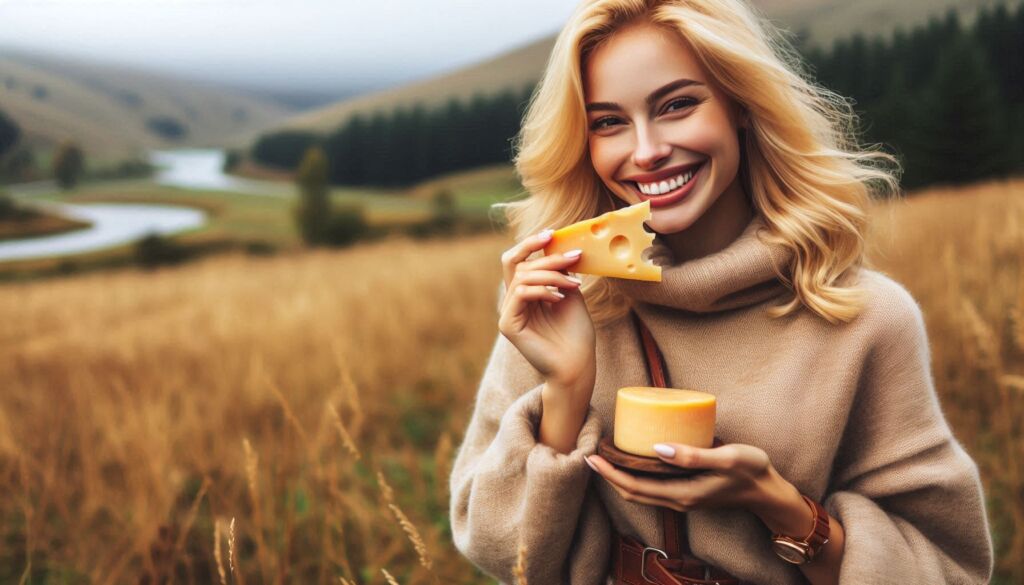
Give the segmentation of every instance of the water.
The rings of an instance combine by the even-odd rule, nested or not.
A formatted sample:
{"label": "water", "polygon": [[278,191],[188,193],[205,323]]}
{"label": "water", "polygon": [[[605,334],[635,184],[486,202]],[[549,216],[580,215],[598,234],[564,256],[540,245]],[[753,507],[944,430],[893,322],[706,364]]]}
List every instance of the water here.
{"label": "water", "polygon": [[[205,212],[191,208],[163,205],[137,204],[94,204],[80,205],[34,202],[37,206],[46,207],[47,211],[92,223],[89,228],[57,235],[0,242],[0,261],[31,259],[86,253],[133,242],[151,233],[169,235],[200,227],[206,222]],[[291,185],[237,178],[222,172],[226,151],[215,149],[180,149],[151,151],[149,156],[152,164],[159,167],[153,181],[160,185],[187,189],[236,192],[258,195],[288,195],[292,189]],[[41,181],[36,183],[10,186],[7,191],[24,201],[30,201],[34,195],[51,193],[57,189],[53,181]]]}
{"label": "water", "polygon": [[151,164],[159,167],[154,179],[157,184],[189,189],[228,191],[264,195],[287,195],[293,187],[289,184],[283,184],[266,181],[243,179],[224,173],[223,168],[226,157],[226,151],[213,149],[151,150],[149,157]]}
{"label": "water", "polygon": [[98,204],[80,205],[40,203],[36,205],[59,208],[54,210],[66,216],[91,222],[91,227],[63,234],[19,240],[0,242],[0,261],[32,259],[84,253],[111,247],[138,240],[152,233],[167,235],[177,233],[202,226],[206,220],[205,212],[197,209],[175,206],[140,204]]}

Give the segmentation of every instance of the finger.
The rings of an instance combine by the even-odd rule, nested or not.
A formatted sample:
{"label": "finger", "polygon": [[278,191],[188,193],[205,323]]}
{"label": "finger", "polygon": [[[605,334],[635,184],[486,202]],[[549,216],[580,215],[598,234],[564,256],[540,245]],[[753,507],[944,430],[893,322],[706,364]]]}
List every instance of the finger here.
{"label": "finger", "polygon": [[549,270],[534,270],[536,271],[520,272],[513,280],[513,286],[520,285],[533,285],[552,286],[560,288],[577,288],[582,285],[582,281],[576,277],[567,275],[560,272]]}
{"label": "finger", "polygon": [[501,260],[505,285],[509,288],[516,271],[516,266],[536,251],[544,247],[551,239],[554,230],[546,229],[540,233],[527,237],[502,254]]}
{"label": "finger", "polygon": [[[670,508],[682,512],[686,511],[685,506],[676,498],[663,493],[668,488],[679,487],[670,480],[648,480],[636,477],[619,470],[598,456],[591,456],[586,459],[591,462],[593,467],[612,487],[624,500],[632,502]],[[652,488],[660,493],[650,493]]]}
{"label": "finger", "polygon": [[672,495],[670,491],[672,482],[662,479],[656,479],[640,477],[630,474],[615,467],[598,455],[593,455],[588,457],[602,477],[631,495],[671,500]]}
{"label": "finger", "polygon": [[653,447],[661,460],[682,468],[727,470],[735,468],[739,457],[738,451],[728,444],[714,448],[701,448],[675,443],[659,443]]}
{"label": "finger", "polygon": [[565,295],[556,289],[552,289],[545,286],[537,286],[517,285],[505,299],[505,305],[502,310],[498,328],[504,333],[517,333],[525,327],[526,322],[523,317],[531,302],[545,301],[554,303],[564,299]]}
{"label": "finger", "polygon": [[681,512],[685,512],[689,510],[677,502],[667,499],[652,497],[636,494],[631,494],[618,487],[613,483],[609,482],[622,499],[633,503],[644,504],[672,509]]}
{"label": "finger", "polygon": [[581,249],[575,249],[562,253],[547,255],[531,260],[524,261],[517,266],[518,272],[537,270],[553,270],[558,271],[565,270],[578,262],[583,252]]}

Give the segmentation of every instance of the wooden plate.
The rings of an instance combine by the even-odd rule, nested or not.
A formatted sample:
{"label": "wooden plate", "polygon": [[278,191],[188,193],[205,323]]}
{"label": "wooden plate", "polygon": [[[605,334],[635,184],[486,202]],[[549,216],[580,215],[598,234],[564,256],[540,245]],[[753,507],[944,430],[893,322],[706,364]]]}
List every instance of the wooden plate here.
{"label": "wooden plate", "polygon": [[[688,469],[668,464],[657,458],[652,457],[640,456],[622,451],[615,447],[612,437],[606,436],[599,441],[597,453],[616,467],[637,475],[655,477],[687,477],[703,473],[705,469]],[[722,441],[714,437],[713,448],[722,445]]]}

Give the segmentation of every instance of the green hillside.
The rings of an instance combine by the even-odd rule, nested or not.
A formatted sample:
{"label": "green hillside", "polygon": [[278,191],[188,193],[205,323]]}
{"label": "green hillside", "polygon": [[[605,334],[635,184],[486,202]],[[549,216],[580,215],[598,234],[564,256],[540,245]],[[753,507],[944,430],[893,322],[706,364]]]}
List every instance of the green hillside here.
{"label": "green hillside", "polygon": [[278,122],[292,112],[278,104],[193,81],[108,65],[0,49],[0,108],[21,126],[27,146],[37,151],[47,151],[64,138],[80,142],[91,160],[114,160],[129,157],[143,149],[185,146],[233,146],[246,144],[260,131]]}

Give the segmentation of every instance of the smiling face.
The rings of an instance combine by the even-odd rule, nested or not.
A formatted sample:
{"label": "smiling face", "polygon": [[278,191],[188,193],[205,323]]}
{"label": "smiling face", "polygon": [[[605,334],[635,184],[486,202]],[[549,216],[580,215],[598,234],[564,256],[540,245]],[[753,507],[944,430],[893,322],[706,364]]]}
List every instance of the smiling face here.
{"label": "smiling face", "polygon": [[739,179],[740,149],[738,133],[741,115],[734,102],[714,86],[692,51],[677,33],[648,23],[625,26],[591,53],[584,66],[584,91],[587,108],[589,154],[596,173],[615,196],[629,204],[650,200],[654,217],[647,224],[656,232],[664,234],[680,232],[695,224],[723,195],[727,198],[744,197]]}

